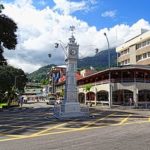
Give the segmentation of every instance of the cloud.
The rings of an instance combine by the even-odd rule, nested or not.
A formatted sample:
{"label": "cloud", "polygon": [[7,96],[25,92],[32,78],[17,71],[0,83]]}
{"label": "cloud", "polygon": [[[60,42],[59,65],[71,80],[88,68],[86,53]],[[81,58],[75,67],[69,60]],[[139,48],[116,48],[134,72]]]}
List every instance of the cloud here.
{"label": "cloud", "polygon": [[102,17],[106,17],[115,18],[116,16],[117,11],[115,10],[109,10],[111,11],[106,11],[101,14]]}
{"label": "cloud", "polygon": [[71,1],[67,0],[53,0],[55,4],[54,8],[52,9],[55,10],[60,11],[62,13],[66,15],[71,14],[77,11],[82,11],[80,10],[88,11],[93,8],[90,8],[91,6],[96,4],[98,2],[95,0],[84,0],[76,2]]}
{"label": "cloud", "polygon": [[[13,3],[9,3],[5,4],[5,8],[4,13],[11,18],[17,23],[18,27],[17,36],[18,34],[18,43],[15,51],[5,50],[5,56],[10,64],[23,69],[26,72],[32,72],[42,66],[50,64],[55,64],[59,65],[64,64],[64,58],[65,60],[64,51],[60,46],[57,50],[54,46],[55,42],[63,41],[62,45],[66,47],[69,38],[71,34],[69,31],[69,27],[73,24],[76,28],[75,33],[76,40],[80,47],[80,57],[83,57],[95,55],[95,48],[99,48],[101,50],[107,49],[107,42],[104,36],[104,32],[106,32],[110,43],[110,47],[114,47],[124,42],[130,38],[138,34],[141,28],[150,29],[150,23],[143,19],[138,20],[137,22],[130,26],[126,24],[120,24],[108,29],[108,28],[97,30],[95,26],[89,26],[87,22],[80,20],[75,17],[68,14],[68,15],[61,14],[51,8],[47,7],[41,10],[36,9],[33,5],[31,1],[19,0]],[[53,55],[50,59],[48,56],[49,53]],[[21,1],[24,2],[22,6]],[[17,3],[20,2],[20,4]]]}
{"label": "cloud", "polygon": [[72,13],[76,11],[85,9],[85,5],[86,5],[84,1],[80,2],[70,2],[66,0],[54,0],[55,4],[56,4],[54,8],[52,9],[57,10],[61,10],[59,11],[64,13],[62,14],[68,14]]}
{"label": "cloud", "polygon": [[35,71],[36,70],[41,67],[42,67],[42,66],[38,64],[39,65],[35,65],[27,62],[28,61],[23,61],[19,59],[17,59],[11,58],[13,59],[9,59],[8,62],[10,64],[13,66],[15,66],[17,68],[23,68],[26,73],[29,72]]}
{"label": "cloud", "polygon": [[16,0],[14,1],[15,5],[22,6],[31,6],[32,4],[32,0]]}

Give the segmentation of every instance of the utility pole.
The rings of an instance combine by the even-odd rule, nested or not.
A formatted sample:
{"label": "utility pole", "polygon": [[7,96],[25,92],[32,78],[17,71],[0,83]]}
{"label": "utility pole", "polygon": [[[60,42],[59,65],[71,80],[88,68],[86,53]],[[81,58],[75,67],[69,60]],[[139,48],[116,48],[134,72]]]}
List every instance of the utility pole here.
{"label": "utility pole", "polygon": [[110,63],[110,46],[108,38],[106,33],[104,33],[104,35],[106,38],[108,46],[108,62],[109,76],[109,89],[108,94],[109,104],[109,108],[111,108],[112,104],[112,96],[111,83],[111,76]]}

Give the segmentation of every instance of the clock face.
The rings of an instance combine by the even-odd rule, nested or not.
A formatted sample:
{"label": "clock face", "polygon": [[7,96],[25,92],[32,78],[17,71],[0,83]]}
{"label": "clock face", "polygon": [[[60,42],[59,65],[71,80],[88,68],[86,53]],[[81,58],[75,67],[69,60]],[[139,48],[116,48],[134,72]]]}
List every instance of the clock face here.
{"label": "clock face", "polygon": [[76,50],[70,50],[70,54],[73,55],[77,54],[76,53]]}

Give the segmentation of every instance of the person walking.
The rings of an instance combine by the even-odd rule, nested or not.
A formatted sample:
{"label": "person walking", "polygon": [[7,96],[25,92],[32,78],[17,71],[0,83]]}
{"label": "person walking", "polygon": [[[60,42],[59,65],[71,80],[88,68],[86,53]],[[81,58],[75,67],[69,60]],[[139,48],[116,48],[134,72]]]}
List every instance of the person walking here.
{"label": "person walking", "polygon": [[132,98],[129,98],[129,103],[131,107],[133,103],[133,102]]}
{"label": "person walking", "polygon": [[21,96],[19,98],[19,103],[20,107],[22,107],[24,102],[24,98],[25,97]]}

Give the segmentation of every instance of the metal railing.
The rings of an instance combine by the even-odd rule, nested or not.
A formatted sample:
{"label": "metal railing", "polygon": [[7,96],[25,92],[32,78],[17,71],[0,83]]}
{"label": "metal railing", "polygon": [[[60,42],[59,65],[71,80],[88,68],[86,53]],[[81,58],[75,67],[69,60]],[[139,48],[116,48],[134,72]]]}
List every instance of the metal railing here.
{"label": "metal railing", "polygon": [[[110,80],[112,84],[113,83],[120,83],[133,82],[147,83],[150,83],[150,79],[146,79],[136,78],[137,79],[131,78],[125,78],[123,79],[120,78],[116,79],[112,79]],[[99,82],[90,83],[92,86],[104,84],[108,84],[109,82],[108,78],[107,80],[97,81]],[[78,87],[83,87],[83,85],[79,85]]]}
{"label": "metal railing", "polygon": [[143,109],[150,109],[150,102],[138,102],[138,108]]}

